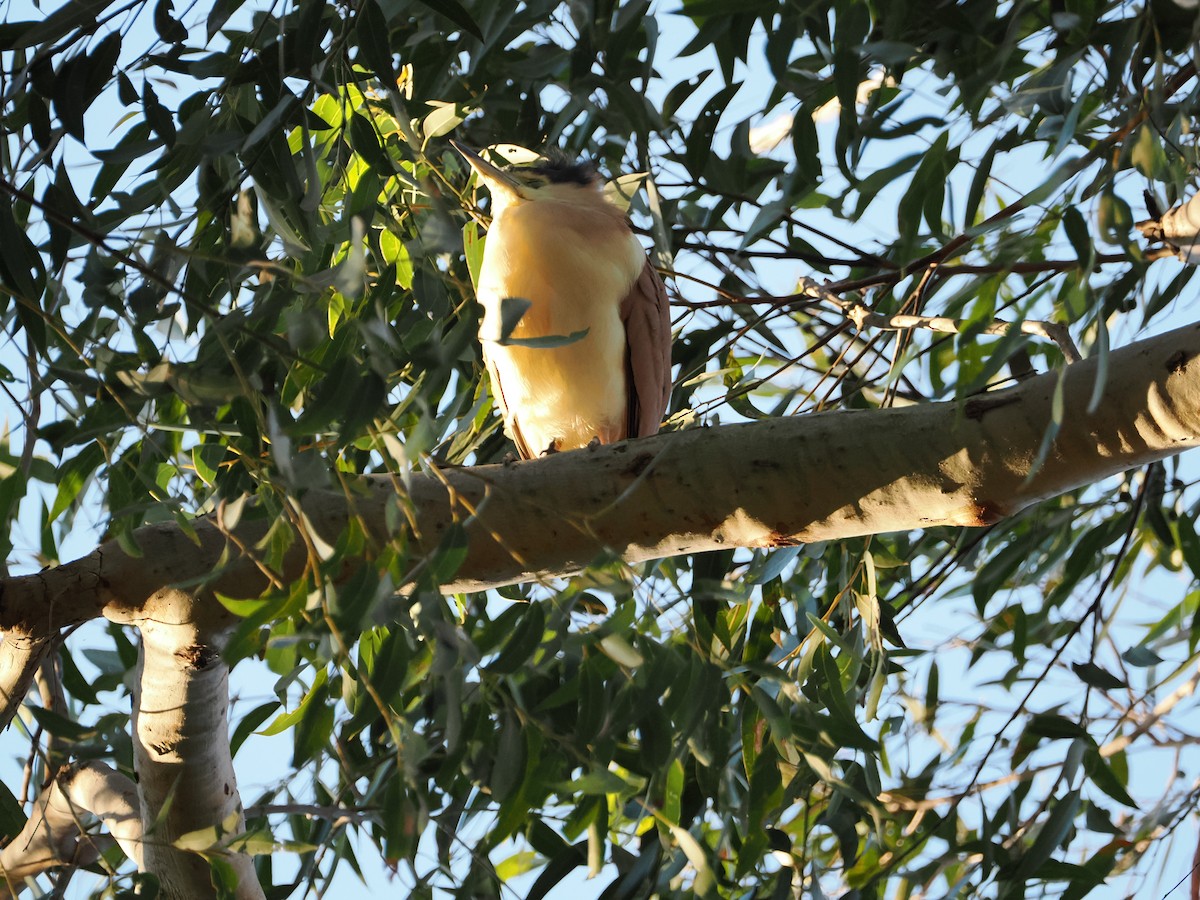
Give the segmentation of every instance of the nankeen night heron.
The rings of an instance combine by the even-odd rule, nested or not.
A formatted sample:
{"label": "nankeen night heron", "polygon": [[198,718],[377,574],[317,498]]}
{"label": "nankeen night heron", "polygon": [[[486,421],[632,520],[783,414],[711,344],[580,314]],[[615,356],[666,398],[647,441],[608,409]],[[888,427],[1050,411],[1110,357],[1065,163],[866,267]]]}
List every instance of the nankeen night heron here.
{"label": "nankeen night heron", "polygon": [[[477,287],[478,300],[485,310],[479,333],[495,401],[503,416],[505,429],[524,458],[656,433],[661,423],[670,394],[671,328],[668,302],[662,282],[631,229],[624,211],[607,197],[592,165],[549,159],[528,166],[500,169],[460,143],[452,142],[491,191],[491,217]],[[506,336],[502,309],[507,298],[529,301],[522,317]],[[554,337],[585,334],[565,344]]]}

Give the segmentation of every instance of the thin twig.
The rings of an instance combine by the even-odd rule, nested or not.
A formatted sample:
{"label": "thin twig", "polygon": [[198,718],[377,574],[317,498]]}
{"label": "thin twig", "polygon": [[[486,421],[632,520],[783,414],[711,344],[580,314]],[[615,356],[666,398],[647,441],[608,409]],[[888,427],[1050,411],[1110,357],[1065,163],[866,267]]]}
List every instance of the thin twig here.
{"label": "thin twig", "polygon": [[[961,322],[947,317],[899,314],[891,315],[879,313],[856,301],[843,299],[813,280],[806,278],[800,281],[806,292],[814,293],[822,299],[839,307],[860,331],[868,327],[890,330],[902,330],[921,328],[937,332],[956,334],[961,333],[963,326]],[[1054,342],[1060,349],[1068,363],[1079,362],[1082,358],[1064,324],[1029,320],[1017,322],[996,320],[979,328],[980,333],[995,335],[1006,335],[1015,329],[1023,333],[1039,336]]]}

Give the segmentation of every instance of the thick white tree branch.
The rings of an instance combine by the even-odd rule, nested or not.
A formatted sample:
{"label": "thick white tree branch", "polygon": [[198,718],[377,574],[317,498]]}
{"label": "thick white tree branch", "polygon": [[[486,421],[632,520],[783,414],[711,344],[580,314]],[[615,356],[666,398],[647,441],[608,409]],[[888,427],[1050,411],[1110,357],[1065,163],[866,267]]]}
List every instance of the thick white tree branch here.
{"label": "thick white tree branch", "polygon": [[228,734],[228,671],[210,629],[190,620],[194,596],[181,591],[164,591],[159,594],[158,615],[137,620],[142,638],[133,707],[133,747],[143,828],[147,837],[144,847],[145,868],[159,877],[166,897],[176,900],[204,900],[213,896],[209,857],[219,856],[232,866],[238,878],[238,900],[257,900],[264,896],[249,856],[229,850],[224,841],[244,833],[244,817],[233,767]]}
{"label": "thick white tree branch", "polygon": [[[136,827],[136,837],[146,839],[127,853],[143,868],[160,877],[164,897],[182,900],[213,897],[209,857],[221,856],[238,877],[238,900],[257,900],[263,896],[250,856],[230,850],[227,843],[245,831],[228,738],[228,670],[220,655],[219,640],[225,617],[217,604],[196,602],[196,594],[165,588],[154,593],[139,611],[116,606],[105,611],[111,619],[138,626],[142,636],[133,707],[133,741],[137,788],[130,785],[129,807],[137,818],[134,823],[108,821],[99,808],[68,793],[76,808],[100,814],[120,842]],[[50,816],[57,810],[52,790],[38,812],[48,826],[33,830],[21,850],[15,840],[9,847],[16,857],[1,861],[14,880],[66,862],[83,863],[74,842],[77,829],[64,831],[63,822]],[[30,673],[37,662],[28,653],[16,661]],[[73,787],[80,779],[55,783]]]}
{"label": "thick white tree branch", "polygon": [[0,640],[0,727],[6,726],[22,703],[32,683],[40,663],[50,643],[53,632],[44,632],[38,637],[33,637],[18,627],[5,632]]}
{"label": "thick white tree branch", "polygon": [[98,857],[97,839],[84,833],[81,820],[90,814],[100,819],[107,833],[140,868],[142,864],[142,826],[138,811],[136,788],[130,779],[101,762],[93,761],[64,769],[38,798],[24,828],[0,853],[0,898],[15,896],[27,885],[26,880],[53,868],[66,865],[87,865]]}
{"label": "thick white tree branch", "polygon": [[[312,531],[331,545],[352,517],[379,543],[404,530],[423,554],[434,551],[454,523],[466,525],[467,557],[446,591],[474,590],[577,571],[607,548],[634,562],[730,546],[767,547],[935,526],[992,524],[1032,503],[1200,444],[1200,325],[1192,325],[1111,353],[1095,411],[1088,413],[1101,371],[1095,359],[967,400],[879,410],[839,412],[687,431],[513,464],[414,473],[405,487],[399,478],[379,476],[359,478],[347,494],[312,489],[295,502]],[[0,628],[41,635],[102,614],[120,622],[141,618],[169,597],[175,607],[203,597],[199,608],[170,620],[221,615],[209,592],[253,596],[267,582],[255,563],[238,554],[210,517],[196,522],[194,540],[172,523],[145,526],[136,533],[144,555],[130,558],[114,541],[60,568],[7,580],[0,595]],[[235,528],[239,545],[254,546],[273,522],[249,510]],[[1054,423],[1054,394],[1061,378],[1063,416],[1050,452],[1041,467],[1032,470],[1044,438]],[[278,574],[287,581],[303,571],[309,558],[301,541],[295,541]],[[202,593],[163,590],[167,585],[200,581],[210,579]]]}
{"label": "thick white tree branch", "polygon": [[[354,519],[377,546],[399,537],[414,549],[416,570],[457,524],[468,542],[465,561],[444,591],[473,590],[576,571],[607,549],[632,562],[732,546],[767,547],[940,525],[986,525],[1044,498],[1200,445],[1200,325],[1193,325],[1110,354],[1106,384],[1095,359],[959,403],[933,403],[886,410],[843,412],[693,430],[515,464],[357,479],[345,493],[311,490],[291,502],[307,533],[282,557],[275,580],[294,580]],[[227,838],[241,833],[243,820],[226,739],[227,673],[219,654],[220,636],[231,620],[212,595],[255,596],[268,582],[261,563],[239,548],[254,548],[274,521],[253,508],[227,534],[212,517],[196,521],[193,534],[172,524],[149,525],[136,532],[142,555],[135,558],[110,541],[82,559],[48,571],[0,582],[0,630],[7,631],[8,663],[0,652],[0,684],[14,697],[36,663],[40,643],[67,625],[101,615],[142,629],[143,640],[134,728],[146,867],[161,877],[173,897],[211,897],[206,856],[220,853],[239,875],[242,898],[262,896],[249,857],[225,850]],[[1042,465],[1034,467],[1049,429],[1058,428]],[[1055,424],[1055,391],[1061,391],[1061,421]]]}

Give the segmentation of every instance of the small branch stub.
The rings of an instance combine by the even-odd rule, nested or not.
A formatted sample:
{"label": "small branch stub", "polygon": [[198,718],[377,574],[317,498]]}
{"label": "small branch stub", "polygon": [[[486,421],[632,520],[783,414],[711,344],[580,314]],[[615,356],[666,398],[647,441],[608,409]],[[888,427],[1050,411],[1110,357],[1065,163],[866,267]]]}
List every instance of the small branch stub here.
{"label": "small branch stub", "polygon": [[1200,194],[1196,194],[1189,200],[1172,208],[1159,217],[1136,223],[1137,228],[1148,241],[1164,243],[1174,256],[1187,265],[1200,265]]}

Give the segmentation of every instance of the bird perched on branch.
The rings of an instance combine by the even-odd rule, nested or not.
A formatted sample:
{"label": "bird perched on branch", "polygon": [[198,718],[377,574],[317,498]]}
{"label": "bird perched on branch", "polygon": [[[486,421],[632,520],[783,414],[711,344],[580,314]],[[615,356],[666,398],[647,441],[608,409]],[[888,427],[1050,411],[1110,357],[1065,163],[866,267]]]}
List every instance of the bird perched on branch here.
{"label": "bird perched on branch", "polygon": [[491,220],[476,289],[485,312],[479,333],[495,401],[503,416],[505,429],[524,458],[656,433],[661,423],[670,394],[671,336],[668,300],[661,280],[629,226],[624,210],[607,197],[593,166],[552,157],[528,166],[500,169],[460,143],[452,142],[492,193]]}

